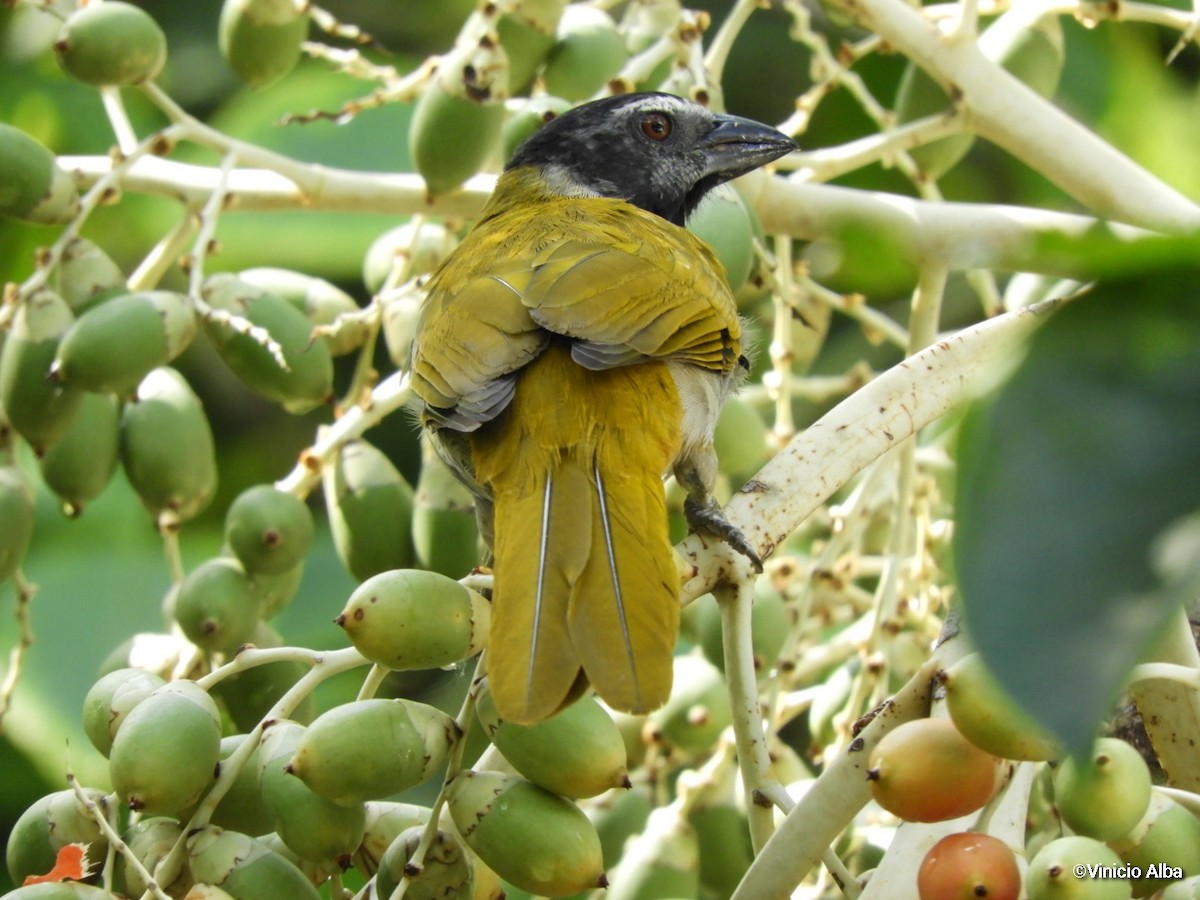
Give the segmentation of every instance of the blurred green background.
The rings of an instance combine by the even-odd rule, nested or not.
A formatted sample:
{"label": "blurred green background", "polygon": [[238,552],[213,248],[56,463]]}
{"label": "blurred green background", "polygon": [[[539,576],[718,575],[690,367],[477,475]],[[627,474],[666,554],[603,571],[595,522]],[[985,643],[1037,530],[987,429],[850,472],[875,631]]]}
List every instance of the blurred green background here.
{"label": "blurred green background", "polygon": [[[106,771],[78,724],[81,701],[108,652],[134,632],[162,630],[160,602],[169,582],[160,540],[120,472],[108,490],[79,520],[67,520],[47,493],[41,492],[35,538],[23,571],[40,588],[30,610],[37,642],[28,653],[19,689],[0,738],[0,840],[33,799],[63,786],[68,761],[85,783],[102,784]],[[226,132],[304,160],[360,170],[399,171],[409,167],[406,136],[409,108],[399,105],[366,112],[347,124],[277,125],[283,114],[332,109],[374,87],[308,60],[283,81],[259,93],[243,89],[218,55],[215,32],[220,0],[140,2],[167,31],[171,57],[161,83],[185,108]],[[1192,156],[1200,141],[1200,96],[1195,89],[1200,53],[1192,47],[1167,68],[1161,63],[1176,38],[1146,26],[1105,24],[1089,29],[1065,20],[1067,66],[1055,101],[1160,177],[1190,196],[1200,196],[1200,170]],[[218,443],[221,490],[206,514],[183,529],[184,561],[190,566],[216,553],[224,509],[246,486],[283,477],[329,412],[289,417],[242,386],[200,340],[177,362],[205,403]],[[48,48],[58,25],[51,15],[5,9],[0,16],[0,119],[34,135],[59,154],[102,154],[114,143],[96,91],[64,78]],[[365,303],[360,262],[370,241],[400,217],[298,213],[225,215],[214,270],[266,265],[290,267],[330,279]],[[755,13],[736,45],[726,71],[725,98],[730,111],[772,122],[791,114],[795,96],[810,85],[808,51],[790,39],[788,14],[776,8]],[[343,0],[326,4],[328,10],[369,31],[390,54],[378,58],[406,72],[427,54],[446,50],[473,4],[470,0]],[[331,622],[353,587],[323,530],[309,559],[299,597],[275,624],[290,644],[312,647],[342,646],[345,640]],[[948,199],[1071,208],[1071,202],[1034,172],[981,141],[940,185]],[[134,266],[176,218],[177,208],[167,201],[130,196],[92,217],[84,231],[125,267]],[[806,148],[830,146],[870,133],[874,126],[845,91],[825,98],[801,142]],[[0,283],[27,277],[36,247],[53,242],[58,230],[0,220]],[[413,479],[419,462],[413,423],[396,415],[369,435]],[[874,54],[856,68],[878,100],[890,106],[905,60],[897,55]],[[913,195],[913,189],[897,172],[875,165],[842,178],[844,185]],[[817,366],[837,372],[865,351],[860,340],[839,345],[836,334]],[[7,650],[16,640],[11,586],[0,587],[0,647]],[[155,112],[132,90],[124,96],[142,132],[159,124]],[[859,34],[837,29],[816,6],[813,13],[834,44]],[[902,319],[905,293],[869,298]],[[970,305],[964,283],[954,277],[949,302]],[[700,3],[719,25],[729,3]],[[186,159],[215,161],[197,152]],[[873,350],[883,364],[889,351]]]}

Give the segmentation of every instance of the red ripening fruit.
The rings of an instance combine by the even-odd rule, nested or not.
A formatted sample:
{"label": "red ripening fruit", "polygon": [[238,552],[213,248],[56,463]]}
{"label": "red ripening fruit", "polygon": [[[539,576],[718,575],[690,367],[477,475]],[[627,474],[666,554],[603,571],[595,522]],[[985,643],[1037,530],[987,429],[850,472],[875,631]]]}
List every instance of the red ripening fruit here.
{"label": "red ripening fruit", "polygon": [[960,817],[981,808],[992,796],[997,785],[998,759],[969,743],[948,718],[926,718],[904,723],[884,735],[870,754],[868,776],[871,793],[878,804],[901,819],[911,822],[937,822]]}
{"label": "red ripening fruit", "polygon": [[1021,882],[1020,872],[1013,851],[1000,840],[986,834],[956,833],[943,838],[934,845],[926,855],[918,872],[917,883],[920,900],[1015,900],[1019,897]]}

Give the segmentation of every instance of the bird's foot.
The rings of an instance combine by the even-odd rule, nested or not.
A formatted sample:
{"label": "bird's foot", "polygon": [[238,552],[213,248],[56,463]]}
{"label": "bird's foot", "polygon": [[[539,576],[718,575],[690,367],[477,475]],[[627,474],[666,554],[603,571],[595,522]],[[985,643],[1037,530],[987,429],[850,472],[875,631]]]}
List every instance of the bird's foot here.
{"label": "bird's foot", "polygon": [[762,561],[743,533],[727,519],[715,500],[710,499],[706,502],[697,501],[689,497],[684,501],[684,511],[687,522],[693,531],[704,533],[720,539],[749,560],[755,572],[760,573],[764,570]]}

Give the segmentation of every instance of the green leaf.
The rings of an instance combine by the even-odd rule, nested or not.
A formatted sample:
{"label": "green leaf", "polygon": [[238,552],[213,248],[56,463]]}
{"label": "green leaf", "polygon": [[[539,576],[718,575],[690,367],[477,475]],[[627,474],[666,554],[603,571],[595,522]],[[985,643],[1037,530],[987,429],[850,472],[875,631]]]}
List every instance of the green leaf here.
{"label": "green leaf", "polygon": [[997,676],[1017,700],[1074,750],[1087,745],[1140,654],[1182,599],[1192,578],[1169,558],[1168,537],[1200,504],[1200,274],[1195,268],[1173,267],[1150,274],[1111,280],[1057,313],[1032,340],[1028,354],[1005,386],[966,415],[961,436],[955,556],[968,632]]}

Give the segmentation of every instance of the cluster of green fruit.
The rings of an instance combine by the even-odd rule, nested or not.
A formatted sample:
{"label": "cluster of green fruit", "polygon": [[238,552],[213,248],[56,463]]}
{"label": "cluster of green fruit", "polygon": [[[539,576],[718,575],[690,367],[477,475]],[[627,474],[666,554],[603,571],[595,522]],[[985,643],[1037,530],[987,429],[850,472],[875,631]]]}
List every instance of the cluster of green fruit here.
{"label": "cluster of green fruit", "polygon": [[[459,770],[445,790],[449,821],[441,820],[417,869],[408,864],[430,825],[429,808],[379,799],[425,780],[441,769],[459,736],[454,720],[431,707],[405,700],[367,700],[335,707],[306,726],[291,720],[269,721],[254,752],[237,760],[240,768],[204,825],[188,824],[203,797],[248,738],[242,734],[221,738],[216,704],[193,681],[162,682],[146,673],[125,669],[101,679],[89,695],[85,716],[90,736],[109,757],[116,795],[139,814],[127,826],[123,840],[148,872],[176,851],[185,862],[157,871],[170,877],[167,893],[181,898],[198,885],[212,885],[239,899],[316,896],[315,888],[332,870],[353,867],[375,880],[374,897],[387,897],[404,876],[412,881],[407,897],[494,897],[498,878],[537,895],[563,896],[604,884],[605,854],[598,830],[573,801],[628,785],[625,741],[610,715],[588,697],[553,719],[530,727],[499,720],[485,690],[477,707],[479,723],[514,772]],[[9,841],[7,862],[15,881],[50,870],[58,850],[70,843],[88,843],[93,861],[102,861],[109,846],[91,815],[69,790],[43,797],[21,817]],[[13,897],[104,896],[97,888],[67,884],[21,888]],[[144,875],[126,861],[116,887],[133,897],[145,889]],[[698,850],[692,848],[690,873],[675,856],[667,876],[696,885]],[[622,836],[645,821],[649,803],[640,794],[628,793],[647,805],[618,826]],[[684,718],[683,706],[659,720],[669,735]],[[107,803],[101,791],[88,789],[84,796],[103,807]],[[362,607],[352,601],[345,616]]]}
{"label": "cluster of green fruit", "polygon": [[[124,274],[98,246],[78,237],[67,245],[47,284],[20,303],[0,351],[0,404],[8,425],[33,448],[44,483],[60,498],[69,514],[76,515],[106,487],[120,460],[130,481],[152,516],[169,513],[177,523],[190,519],[206,508],[215,490],[217,474],[212,433],[200,401],[180,374],[168,365],[203,330],[231,369],[256,391],[295,412],[326,402],[332,390],[332,346],[325,340],[312,341],[313,326],[331,321],[344,310],[357,308],[348,296],[321,281],[277,270],[252,270],[239,277],[215,274],[203,283],[208,309],[202,318],[191,298],[167,290],[135,291],[126,288]],[[26,537],[6,544],[8,554],[2,574],[8,576],[26,546],[33,519],[29,493],[16,469],[5,469],[0,480],[0,510],[7,533]]]}
{"label": "cluster of green fruit", "polygon": [[[365,699],[331,708],[306,725],[293,718],[239,723],[237,694],[221,690],[229,679],[215,683],[211,694],[191,679],[168,681],[146,670],[122,666],[101,677],[84,700],[84,730],[107,759],[115,797],[133,813],[123,838],[148,872],[174,852],[176,859],[158,872],[172,896],[184,896],[196,882],[218,886],[236,899],[317,896],[314,885],[353,865],[377,880],[376,895],[384,898],[405,874],[417,881],[409,896],[471,896],[476,853],[511,882],[541,894],[572,893],[597,883],[603,869],[595,830],[577,807],[560,795],[585,798],[625,783],[625,745],[611,717],[589,698],[542,726],[522,727],[499,721],[484,694],[479,704],[480,721],[510,764],[525,775],[459,771],[446,792],[447,807],[459,833],[444,823],[417,876],[407,866],[432,812],[385,800],[441,772],[462,736],[454,719],[431,706],[404,699]],[[355,591],[338,620],[365,657],[396,670],[451,665],[477,653],[488,622],[486,600],[451,580],[427,571],[395,571],[373,577]],[[39,800],[20,819],[8,843],[7,864],[15,882],[50,871],[63,845],[87,842],[93,860],[102,861],[108,845],[90,812],[68,790]],[[306,508],[284,493],[262,503],[266,488],[241,497],[229,516],[229,547],[255,571],[286,570],[311,537],[311,523],[298,516],[287,529],[273,516],[266,532],[250,519],[278,500],[289,513]],[[202,591],[220,605],[248,599],[237,592],[190,583],[200,568],[181,586],[177,612],[191,590]],[[222,611],[211,609],[200,638],[228,640],[234,621]],[[126,863],[119,888],[136,897],[144,888],[144,875]],[[222,737],[222,714],[214,695],[245,732]],[[13,895],[47,896],[48,886],[29,887]],[[101,791],[87,790],[93,803],[107,804]]]}
{"label": "cluster of green fruit", "polygon": [[[1030,900],[1106,900],[1146,896],[1174,882],[1200,875],[1200,820],[1173,800],[1152,791],[1151,773],[1139,752],[1119,738],[1098,738],[1089,757],[1068,757],[1055,764],[1052,774],[1053,809],[1068,833],[1055,839],[1047,821],[1028,836],[1031,853],[1024,888]],[[1053,739],[1008,698],[977,654],[969,655],[942,674],[949,716],[909,721],[886,733],[871,751],[867,769],[872,795],[881,806],[908,822],[941,822],[975,814],[993,799],[1004,780],[1008,760],[1046,763],[1062,756]],[[946,836],[930,849],[919,870],[918,888],[923,900],[954,897],[1018,898],[1023,878],[1018,861],[1028,847],[1012,847],[988,834],[965,831]]]}
{"label": "cluster of green fruit", "polygon": [[[74,10],[66,19],[54,45],[63,70],[81,81],[98,86],[135,85],[158,77],[167,59],[167,38],[149,13],[129,3],[112,0]],[[228,0],[223,4],[219,26],[220,47],[228,62],[242,79],[257,88],[271,83],[289,72],[301,58],[301,44],[307,36],[309,20],[299,5],[289,0]]]}
{"label": "cluster of green fruit", "polygon": [[[127,3],[110,2],[89,6],[72,12],[62,25],[55,44],[55,52],[64,71],[85,83],[98,86],[133,85],[158,76],[166,61],[166,39],[161,29],[147,13]],[[57,165],[52,152],[31,137],[8,125],[0,124],[0,215],[41,224],[64,224],[74,219],[80,209],[79,193],[73,179]]]}
{"label": "cluster of green fruit", "polygon": [[[587,696],[551,719],[528,727],[499,719],[483,678],[473,685],[475,717],[467,722],[494,746],[494,756],[461,768],[466,737],[458,721],[432,706],[406,699],[358,699],[312,717],[294,692],[282,703],[277,699],[304,671],[301,662],[288,662],[282,685],[261,703],[262,687],[241,682],[279,662],[229,675],[219,669],[199,683],[128,666],[111,669],[88,692],[83,713],[85,732],[108,761],[113,795],[92,788],[48,794],[27,810],[12,831],[6,856],[15,883],[50,871],[64,846],[85,843],[94,866],[102,864],[110,846],[85,802],[124,824],[121,837],[141,867],[124,858],[112,871],[116,891],[139,896],[151,872],[171,897],[310,898],[331,873],[355,869],[364,880],[374,877],[374,897],[385,899],[403,878],[410,881],[406,897],[498,897],[501,881],[539,896],[568,896],[606,883],[604,871],[621,860],[614,897],[633,897],[649,885],[670,885],[674,896],[698,896],[702,883],[730,890],[751,862],[745,819],[730,800],[700,805],[667,829],[650,828],[651,801],[644,789],[630,789],[629,773],[645,760],[648,740],[683,762],[708,754],[731,717],[721,671],[697,653],[676,659],[677,690],[669,703],[646,720],[615,716]],[[336,621],[364,660],[397,671],[454,666],[478,653],[488,631],[489,605],[481,595],[444,576],[422,570],[393,570],[370,577],[352,593]],[[193,602],[184,596],[237,573],[286,572],[312,536],[306,508],[291,496],[263,486],[244,493],[230,509],[225,536],[232,555],[220,566],[200,566],[181,586],[175,609]],[[393,799],[398,794],[444,773],[449,776],[442,794],[446,815]],[[100,890],[82,882],[23,886],[12,897],[100,897]],[[228,639],[234,620],[214,607],[197,635],[202,640]],[[254,596],[220,588],[210,593],[215,604],[244,602],[261,611]],[[576,801],[606,796],[586,814]]]}

